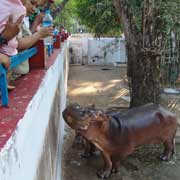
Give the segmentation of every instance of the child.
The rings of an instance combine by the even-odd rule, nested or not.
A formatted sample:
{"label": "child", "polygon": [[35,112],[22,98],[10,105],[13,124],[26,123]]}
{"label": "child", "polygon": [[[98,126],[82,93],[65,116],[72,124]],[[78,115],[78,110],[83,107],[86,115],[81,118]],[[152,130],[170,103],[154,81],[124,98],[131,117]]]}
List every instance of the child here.
{"label": "child", "polygon": [[[25,49],[27,49],[33,46],[37,41],[41,39],[49,36],[53,36],[53,27],[41,27],[38,32],[31,33],[29,23],[29,16],[35,12],[36,10],[37,5],[37,1],[35,0],[27,0],[26,4],[25,5],[27,13],[27,15],[26,20],[24,17],[24,21],[22,25],[21,31],[18,36],[18,50],[21,51]],[[29,64],[28,60],[26,61],[25,61],[20,64],[13,69],[14,77],[17,75],[19,78],[19,75],[24,75],[28,73],[29,71]]]}
{"label": "child", "polygon": [[[1,0],[0,11],[0,33],[2,32],[5,27],[6,23],[7,22],[10,15],[14,16],[13,17],[13,22],[16,22],[23,14],[25,17],[26,12],[26,8],[24,6],[22,2],[25,2],[25,0]],[[9,56],[12,56],[17,54],[17,41],[15,36],[14,38],[9,41],[7,45],[4,45],[0,47],[0,52]]]}
{"label": "child", "polygon": [[10,64],[9,57],[5,55],[0,53],[0,64],[2,64],[7,70],[10,66]]}
{"label": "child", "polygon": [[[8,58],[8,56],[0,53],[0,64],[2,64],[7,70],[10,66],[9,56]],[[13,90],[15,87],[14,86],[8,85],[8,90]],[[8,74],[7,75],[8,77]]]}
{"label": "child", "polygon": [[[10,16],[12,15],[13,19],[13,22],[16,22],[21,16],[25,16],[26,12],[26,9],[24,5],[22,4],[26,2],[26,0],[1,0],[0,9],[0,34],[2,33]],[[15,37],[8,41],[7,44],[2,44],[4,45],[0,46],[0,53],[4,54],[8,56],[13,56],[17,54],[17,47],[18,43],[16,37],[15,35]],[[12,89],[16,87],[14,87],[9,85],[9,89]]]}

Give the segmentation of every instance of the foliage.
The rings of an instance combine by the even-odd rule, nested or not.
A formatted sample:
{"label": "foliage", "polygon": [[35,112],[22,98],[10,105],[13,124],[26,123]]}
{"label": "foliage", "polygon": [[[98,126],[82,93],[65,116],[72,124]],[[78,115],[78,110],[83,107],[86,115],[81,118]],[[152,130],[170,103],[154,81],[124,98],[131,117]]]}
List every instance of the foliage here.
{"label": "foliage", "polygon": [[164,42],[162,49],[161,64],[161,70],[163,75],[161,80],[163,84],[170,84],[174,86],[178,83],[177,79],[178,79],[180,71],[180,8],[179,3],[180,5],[180,0],[172,0],[170,1],[166,0],[162,1],[159,0],[158,5],[161,9],[161,19],[162,19],[164,23],[164,27],[162,30],[163,34],[164,34],[163,38]]}
{"label": "foliage", "polygon": [[[60,28],[62,26],[66,27],[64,28],[66,29],[70,32],[72,32],[72,28],[74,23],[75,13],[75,7],[74,2],[73,0],[69,0],[69,1],[66,5],[56,16],[54,22],[56,26]],[[55,9],[64,1],[62,0],[56,0],[52,8]]]}
{"label": "foliage", "polygon": [[[91,32],[95,33],[96,37],[105,36],[105,35],[109,36],[113,36],[119,35],[121,31],[120,22],[118,18],[115,10],[111,0],[69,0],[66,6],[58,15],[55,20],[55,23],[58,25],[62,24],[62,25],[66,26],[71,30],[76,22],[80,24],[85,25],[89,28]],[[163,32],[166,34],[170,33],[172,29],[176,31],[176,34],[180,34],[180,28],[178,28],[180,25],[180,0],[156,0],[155,3],[156,11],[160,12],[160,17],[164,24]],[[126,2],[131,9],[133,14],[133,17],[136,23],[136,25],[141,31],[142,21],[142,10],[144,0],[126,0]],[[62,0],[56,0],[52,6],[57,7],[64,1]]]}
{"label": "foliage", "polygon": [[108,35],[112,36],[119,35],[120,33],[120,23],[115,12],[115,10],[112,4],[112,1],[110,0],[75,0],[76,10],[78,16],[80,20],[80,23],[85,25],[94,33],[96,37],[99,37],[103,35]]}
{"label": "foliage", "polygon": [[162,18],[166,26],[165,26],[166,28],[165,29],[167,33],[171,33],[169,32],[173,30],[176,31],[179,35],[180,31],[180,0],[170,0],[172,1],[164,0],[159,0],[159,2],[157,3],[161,9],[162,15],[161,13],[161,18]]}
{"label": "foliage", "polygon": [[[120,27],[120,23],[118,19],[114,8],[112,4],[112,0],[74,0],[78,16],[81,21],[80,22],[90,28],[92,32],[93,32],[98,36],[104,35],[109,33],[111,34],[119,32]],[[160,13],[161,13],[161,20],[163,20],[165,25],[163,30],[166,32],[170,31],[171,29],[175,29],[177,30],[179,34],[180,28],[178,28],[180,21],[180,8],[179,3],[180,5],[180,0],[156,0],[155,3],[156,10]],[[144,0],[126,0],[126,2],[131,9],[133,14],[133,17],[139,30],[141,29],[142,23],[142,10]]]}

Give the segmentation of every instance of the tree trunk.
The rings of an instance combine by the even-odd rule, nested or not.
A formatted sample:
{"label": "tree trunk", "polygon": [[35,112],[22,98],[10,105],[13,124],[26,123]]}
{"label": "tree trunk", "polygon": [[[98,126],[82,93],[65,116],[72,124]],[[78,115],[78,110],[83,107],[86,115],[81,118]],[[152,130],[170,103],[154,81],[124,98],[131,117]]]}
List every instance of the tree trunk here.
{"label": "tree trunk", "polygon": [[144,9],[142,19],[142,30],[138,29],[133,18],[133,15],[130,10],[130,6],[127,4],[127,0],[113,0],[114,5],[121,23],[122,23],[126,41],[126,45],[128,62],[127,74],[129,82],[130,94],[131,99],[130,103],[130,107],[138,106],[149,102],[159,103],[159,78],[160,80],[159,71],[160,71],[159,66],[160,65],[159,48],[158,44],[160,39],[158,39],[159,35],[157,31],[155,31],[156,24],[154,20],[154,9],[152,0],[144,0]]}

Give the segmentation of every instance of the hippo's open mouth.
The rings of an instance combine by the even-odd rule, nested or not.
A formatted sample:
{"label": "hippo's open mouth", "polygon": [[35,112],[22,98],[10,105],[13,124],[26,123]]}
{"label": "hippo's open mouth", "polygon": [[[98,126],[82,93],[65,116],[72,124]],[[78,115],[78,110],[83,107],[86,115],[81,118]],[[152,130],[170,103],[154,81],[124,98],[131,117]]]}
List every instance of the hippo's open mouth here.
{"label": "hippo's open mouth", "polygon": [[78,124],[78,126],[77,130],[87,130],[89,126],[88,124]]}

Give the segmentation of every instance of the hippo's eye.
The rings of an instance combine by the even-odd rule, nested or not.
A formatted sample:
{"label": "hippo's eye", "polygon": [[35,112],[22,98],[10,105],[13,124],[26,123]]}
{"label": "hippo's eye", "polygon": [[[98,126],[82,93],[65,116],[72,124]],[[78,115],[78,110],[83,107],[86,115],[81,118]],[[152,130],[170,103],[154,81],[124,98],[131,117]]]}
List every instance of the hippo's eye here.
{"label": "hippo's eye", "polygon": [[85,112],[83,111],[81,111],[79,112],[80,116],[84,116]]}

